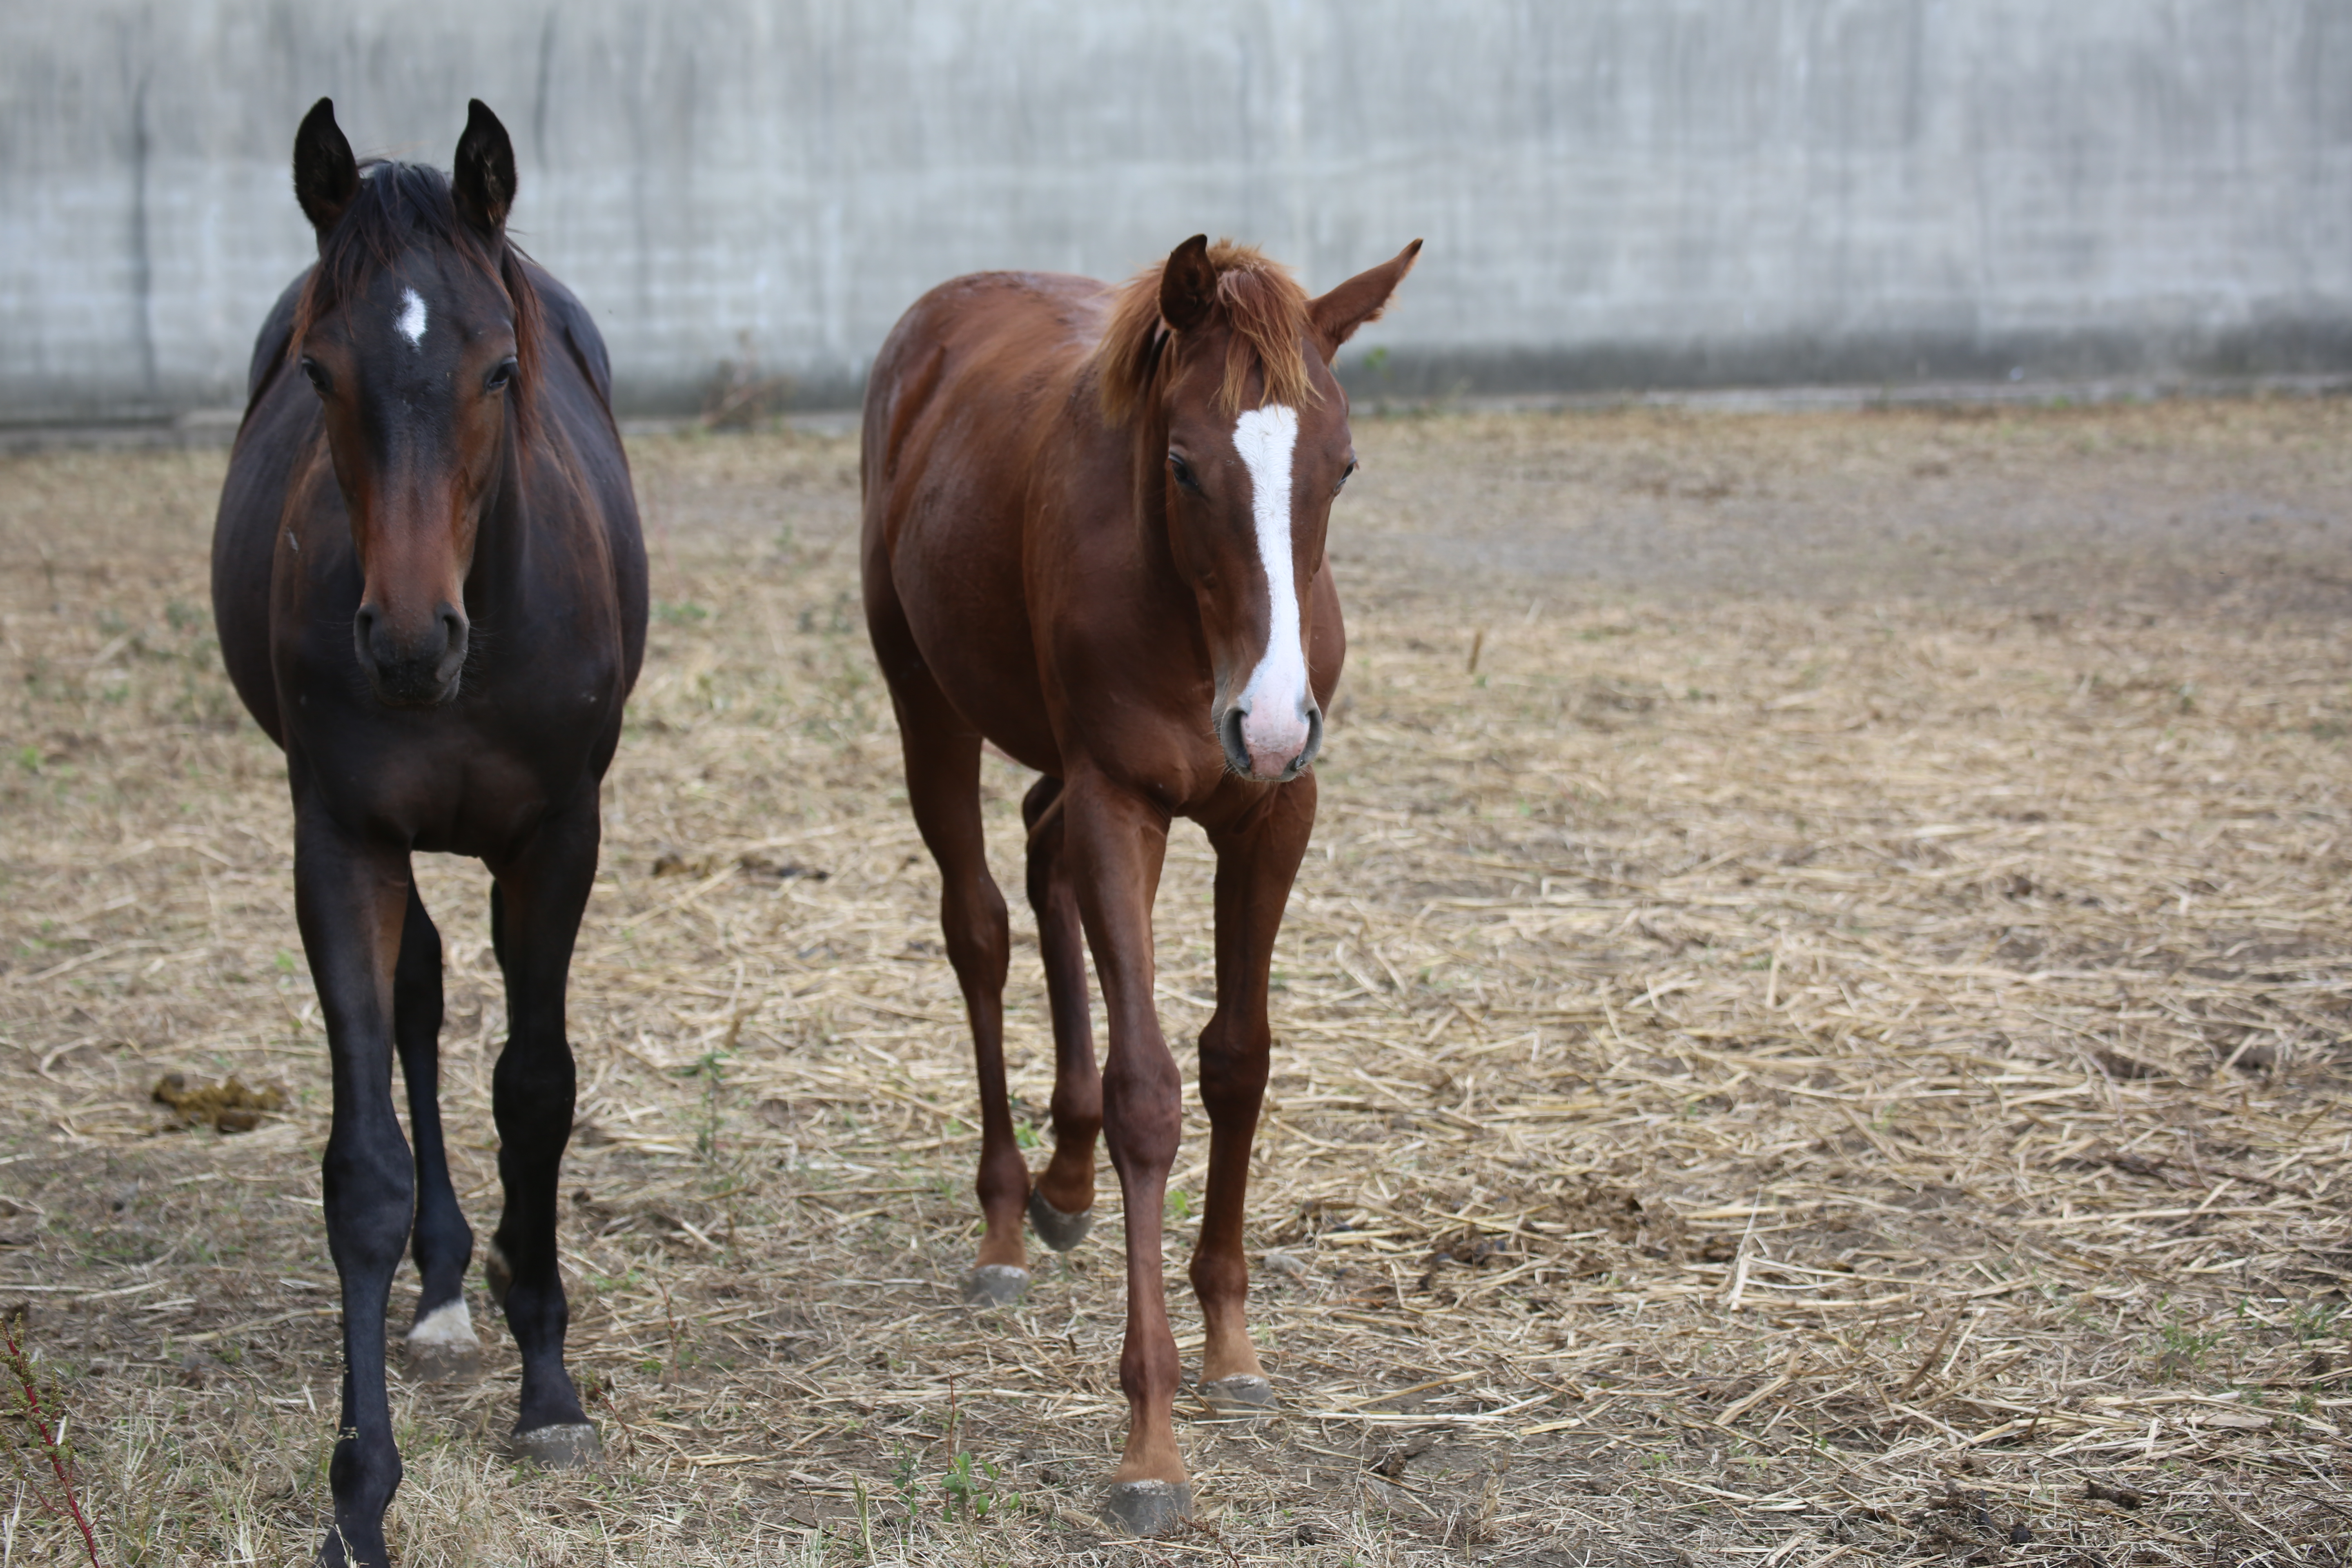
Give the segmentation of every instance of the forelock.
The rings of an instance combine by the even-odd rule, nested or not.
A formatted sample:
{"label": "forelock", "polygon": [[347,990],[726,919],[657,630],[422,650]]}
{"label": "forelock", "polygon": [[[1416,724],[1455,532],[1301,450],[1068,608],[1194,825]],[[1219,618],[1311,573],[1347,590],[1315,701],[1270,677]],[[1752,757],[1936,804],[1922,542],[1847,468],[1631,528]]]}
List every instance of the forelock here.
{"label": "forelock", "polygon": [[[1262,378],[1258,403],[1304,406],[1318,400],[1303,346],[1311,328],[1307,295],[1288,271],[1255,247],[1222,238],[1207,253],[1215,281],[1214,313],[1229,330],[1217,403],[1224,413],[1237,416],[1247,398],[1253,372]],[[1143,269],[1117,290],[1109,321],[1093,357],[1104,411],[1110,423],[1123,426],[1141,405],[1164,371],[1173,335],[1160,319],[1159,302],[1164,262]]]}
{"label": "forelock", "polygon": [[541,312],[525,258],[510,239],[487,240],[457,215],[447,175],[428,166],[380,159],[362,164],[359,191],[334,227],[320,242],[320,256],[298,302],[288,354],[295,355],[312,324],[344,301],[360,296],[378,275],[393,268],[411,249],[428,248],[454,254],[508,295],[512,310],[520,395],[516,401],[523,434],[530,430],[530,390],[538,363]]}

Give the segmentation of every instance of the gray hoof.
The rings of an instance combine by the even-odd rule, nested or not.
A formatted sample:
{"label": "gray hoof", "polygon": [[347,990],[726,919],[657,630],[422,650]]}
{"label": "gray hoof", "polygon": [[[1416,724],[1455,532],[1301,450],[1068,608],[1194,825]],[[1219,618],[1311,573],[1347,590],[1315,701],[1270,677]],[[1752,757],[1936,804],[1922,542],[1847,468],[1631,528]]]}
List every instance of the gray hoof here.
{"label": "gray hoof", "polygon": [[472,1383],[482,1377],[482,1353],[479,1345],[467,1346],[420,1342],[413,1338],[405,1342],[404,1364],[407,1375],[415,1381],[438,1383]]}
{"label": "gray hoof", "polygon": [[1029,1286],[1031,1276],[1025,1268],[1002,1265],[983,1265],[969,1270],[958,1281],[963,1303],[976,1307],[998,1307],[1013,1305],[1022,1299]]}
{"label": "gray hoof", "polygon": [[421,1314],[404,1340],[406,1368],[411,1378],[430,1382],[473,1381],[481,1375],[481,1345],[472,1327],[468,1310],[462,1298],[456,1298]]}
{"label": "gray hoof", "polygon": [[1106,1500],[1105,1518],[1135,1537],[1149,1538],[1166,1536],[1180,1531],[1194,1510],[1193,1490],[1189,1483],[1181,1485],[1155,1479],[1112,1483]]}
{"label": "gray hoof", "polygon": [[1034,1188],[1028,1198],[1027,1214],[1031,1226],[1040,1240],[1054,1251],[1066,1253],[1075,1248],[1089,1234],[1093,1222],[1093,1210],[1089,1208],[1074,1215],[1058,1211]]}
{"label": "gray hoof", "polygon": [[602,1446],[596,1428],[589,1423],[554,1425],[514,1435],[510,1442],[516,1457],[548,1469],[569,1469],[592,1468],[602,1459]]}
{"label": "gray hoof", "polygon": [[1202,1384],[1197,1392],[1218,1417],[1228,1419],[1251,1419],[1271,1415],[1278,1404],[1268,1380],[1262,1376],[1241,1375]]}

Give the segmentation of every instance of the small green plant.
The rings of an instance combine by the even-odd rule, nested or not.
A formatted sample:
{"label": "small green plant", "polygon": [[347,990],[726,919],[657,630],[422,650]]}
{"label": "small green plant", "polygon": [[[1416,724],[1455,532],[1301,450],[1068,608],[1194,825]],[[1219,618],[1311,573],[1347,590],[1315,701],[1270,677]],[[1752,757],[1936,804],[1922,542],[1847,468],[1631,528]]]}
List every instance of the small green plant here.
{"label": "small green plant", "polygon": [[2298,1341],[2334,1337],[2345,1308],[2339,1303],[2311,1301],[2294,1310],[2289,1320]]}
{"label": "small green plant", "polygon": [[667,625],[677,626],[689,626],[707,620],[712,612],[707,607],[695,602],[677,602],[656,601],[652,607],[655,618]]}
{"label": "small green plant", "polygon": [[997,1490],[1003,1479],[1001,1470],[992,1461],[976,1461],[969,1451],[956,1453],[940,1484],[945,1498],[943,1510],[951,1517],[960,1510],[964,1517],[975,1521],[985,1520],[992,1512],[1007,1512],[1018,1507],[1019,1494]]}
{"label": "small green plant", "polygon": [[1193,1207],[1192,1196],[1186,1190],[1179,1188],[1168,1193],[1166,1203],[1167,1210],[1172,1219],[1180,1222],[1188,1220],[1192,1216]]}
{"label": "small green plant", "polygon": [[725,1085],[725,1065],[732,1053],[723,1048],[707,1052],[683,1071],[683,1076],[700,1078],[703,1086],[702,1107],[697,1135],[697,1151],[706,1162],[715,1161],[719,1152]]}

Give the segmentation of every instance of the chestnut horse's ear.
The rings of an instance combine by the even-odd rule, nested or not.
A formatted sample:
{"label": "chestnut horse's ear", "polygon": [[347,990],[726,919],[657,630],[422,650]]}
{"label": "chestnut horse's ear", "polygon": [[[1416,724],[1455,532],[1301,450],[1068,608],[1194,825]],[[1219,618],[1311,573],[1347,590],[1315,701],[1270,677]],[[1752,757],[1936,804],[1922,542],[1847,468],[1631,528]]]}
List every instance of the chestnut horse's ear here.
{"label": "chestnut horse's ear", "polygon": [[1208,259],[1208,237],[1202,233],[1183,242],[1169,257],[1162,269],[1160,295],[1160,315],[1170,328],[1181,332],[1199,326],[1208,317],[1216,297],[1216,273]]}
{"label": "chestnut horse's ear", "polygon": [[1398,285],[1415,264],[1423,241],[1417,237],[1393,258],[1349,279],[1308,304],[1310,318],[1322,342],[1326,362],[1362,326],[1379,318]]}
{"label": "chestnut horse's ear", "polygon": [[359,192],[360,177],[352,151],[335,120],[331,100],[321,97],[304,118],[298,131],[294,148],[293,184],[299,203],[322,246]]}
{"label": "chestnut horse's ear", "polygon": [[459,141],[453,163],[452,196],[459,216],[486,238],[495,241],[500,237],[517,190],[515,156],[508,132],[494,113],[478,100],[469,100],[468,123]]}

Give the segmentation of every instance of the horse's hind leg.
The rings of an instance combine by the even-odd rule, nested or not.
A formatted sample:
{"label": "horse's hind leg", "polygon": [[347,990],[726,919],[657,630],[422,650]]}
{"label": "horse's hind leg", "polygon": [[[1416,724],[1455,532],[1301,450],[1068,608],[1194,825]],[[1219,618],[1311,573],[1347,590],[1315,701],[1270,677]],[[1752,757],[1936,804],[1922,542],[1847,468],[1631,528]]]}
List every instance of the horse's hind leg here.
{"label": "horse's hind leg", "polygon": [[1068,875],[1059,809],[1063,786],[1060,780],[1045,776],[1028,793],[1022,810],[1029,832],[1026,889],[1037,922],[1055,1047],[1055,1076],[1051,1110],[1055,1142],[1050,1162],[1031,1190],[1028,1216],[1040,1239],[1059,1252],[1073,1249],[1090,1229],[1094,1199],[1094,1153],[1102,1121],[1102,1089],[1091,1032],[1086,949],[1077,900]]}
{"label": "horse's hind leg", "polygon": [[385,1370],[385,1325],[390,1284],[409,1235],[414,1179],[412,1160],[391,1100],[394,1019],[388,1015],[409,874],[404,852],[351,839],[324,812],[303,803],[298,776],[295,873],[297,919],[320,1004],[328,1039],[333,1095],[332,1122],[321,1164],[323,1206],[330,1248],[341,1286],[343,1363],[341,1411],[329,1472],[335,1521],[319,1553],[324,1564],[386,1563],[383,1515],[403,1475],[389,1418]]}
{"label": "horse's hind leg", "polygon": [[595,871],[599,828],[593,783],[583,802],[549,815],[520,855],[494,867],[493,930],[509,996],[509,1035],[493,1075],[493,1108],[505,1204],[486,1259],[486,1278],[504,1310],[522,1361],[522,1384],[514,1438],[524,1457],[562,1467],[590,1462],[601,1449],[563,1362],[568,1308],[556,1263],[557,1200],[561,1166],[575,1109],[576,1075],[564,1025],[569,962]]}
{"label": "horse's hind leg", "polygon": [[1218,859],[1214,888],[1216,1011],[1199,1038],[1199,1090],[1212,1127],[1202,1226],[1189,1270],[1205,1330],[1199,1391],[1211,1407],[1239,1415],[1270,1407],[1274,1398],[1246,1328],[1247,1265],[1244,1247],[1244,1201],[1251,1152],[1267,1077],[1271,1041],[1268,1010],[1269,971],[1275,941],[1315,818],[1316,782],[1310,773],[1275,790],[1238,823],[1212,829],[1210,837]]}
{"label": "horse's hind leg", "polygon": [[411,881],[394,978],[394,1036],[404,1080],[416,1173],[416,1199],[411,1251],[422,1281],[415,1317],[405,1342],[411,1373],[428,1378],[470,1377],[479,1371],[480,1349],[463,1295],[463,1282],[474,1243],[450,1182],[437,1095],[437,1048],[443,1016],[442,956],[439,935]]}
{"label": "horse's hind leg", "polygon": [[960,1281],[963,1298],[975,1305],[1002,1305],[1019,1299],[1030,1283],[1021,1227],[1029,1189],[1027,1167],[1012,1128],[1003,1045],[1003,1000],[1010,942],[1006,904],[987,867],[979,795],[980,736],[955,712],[919,662],[884,660],[899,723],[910,806],[919,831],[942,876],[941,924],[945,945],[964,997],[972,1037],[981,1101],[982,1144],[976,1184],[985,1226],[975,1264]]}

